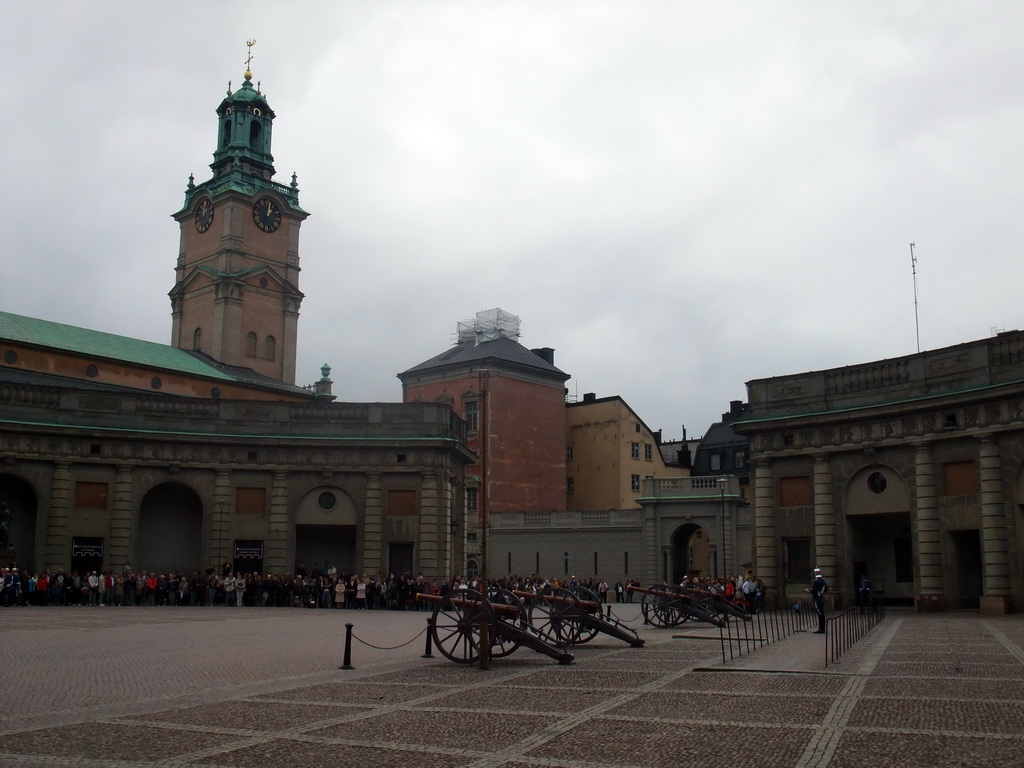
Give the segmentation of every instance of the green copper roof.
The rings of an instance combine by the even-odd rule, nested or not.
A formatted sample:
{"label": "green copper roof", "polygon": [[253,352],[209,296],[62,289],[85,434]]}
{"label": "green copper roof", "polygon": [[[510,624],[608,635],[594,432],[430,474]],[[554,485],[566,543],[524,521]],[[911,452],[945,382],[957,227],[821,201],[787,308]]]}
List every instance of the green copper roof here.
{"label": "green copper roof", "polygon": [[121,361],[147,367],[174,371],[229,381],[234,380],[229,376],[183,350],[171,346],[4,312],[0,312],[0,340],[5,340],[55,349],[80,355]]}

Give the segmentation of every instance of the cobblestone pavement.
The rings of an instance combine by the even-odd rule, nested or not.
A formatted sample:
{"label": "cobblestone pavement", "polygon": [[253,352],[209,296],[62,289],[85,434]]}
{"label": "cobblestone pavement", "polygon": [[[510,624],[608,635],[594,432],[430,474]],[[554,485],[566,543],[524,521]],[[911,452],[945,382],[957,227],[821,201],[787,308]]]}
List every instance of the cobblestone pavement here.
{"label": "cobblestone pavement", "polygon": [[[616,606],[616,615],[635,624],[648,645],[636,650],[604,635],[575,650],[576,662],[566,667],[525,648],[494,662],[488,672],[423,655],[427,613],[235,608],[13,608],[0,611],[0,768],[217,768],[236,767],[285,768],[451,768],[625,768],[670,766],[840,768],[895,766],[1024,766],[1024,617],[893,614],[840,660],[825,667],[822,636],[802,633],[724,663],[718,632],[706,626],[672,631],[639,626],[635,604]],[[354,624],[353,669],[341,670],[345,622]]]}

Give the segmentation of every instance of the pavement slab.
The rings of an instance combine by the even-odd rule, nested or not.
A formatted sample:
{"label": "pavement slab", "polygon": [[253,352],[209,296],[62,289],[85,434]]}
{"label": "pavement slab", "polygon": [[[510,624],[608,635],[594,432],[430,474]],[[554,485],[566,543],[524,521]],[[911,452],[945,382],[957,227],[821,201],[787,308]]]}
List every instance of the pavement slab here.
{"label": "pavement slab", "polygon": [[[0,711],[0,768],[458,768],[647,768],[694,765],[703,768],[884,768],[888,766],[1024,767],[1024,616],[983,617],[969,613],[934,615],[893,612],[837,659],[828,657],[825,637],[797,631],[768,644],[769,624],[757,622],[741,627],[746,639],[729,647],[715,627],[697,625],[665,630],[643,625],[635,604],[616,606],[616,616],[634,626],[647,644],[636,649],[603,634],[578,649],[570,666],[524,648],[483,670],[424,655],[426,613],[267,608],[13,608],[0,611],[0,648],[4,706]],[[341,669],[346,624],[353,624],[353,669]]]}

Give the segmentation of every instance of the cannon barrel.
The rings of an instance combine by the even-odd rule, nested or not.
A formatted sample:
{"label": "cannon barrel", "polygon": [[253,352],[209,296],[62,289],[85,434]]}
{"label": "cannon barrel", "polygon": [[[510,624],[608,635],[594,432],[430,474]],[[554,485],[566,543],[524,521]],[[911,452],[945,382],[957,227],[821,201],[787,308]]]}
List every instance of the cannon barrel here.
{"label": "cannon barrel", "polygon": [[[450,595],[446,596],[420,593],[415,596],[417,600],[438,604],[446,602],[463,609],[470,607],[479,607],[481,602],[475,599]],[[520,616],[520,606],[510,605],[502,603],[488,601],[489,608],[497,614],[509,618],[516,618]]]}
{"label": "cannon barrel", "polygon": [[[518,597],[529,600],[541,599],[550,602],[573,602],[571,598],[558,595],[538,593],[516,590],[511,591]],[[600,604],[589,600],[581,600],[577,599],[576,601],[582,609],[588,613],[601,613],[602,609]]]}
{"label": "cannon barrel", "polygon": [[679,600],[683,602],[691,602],[693,598],[684,592],[680,591],[674,591],[670,589],[661,589],[637,587],[631,585],[627,588],[632,591],[650,595],[654,597],[669,599],[674,600]]}

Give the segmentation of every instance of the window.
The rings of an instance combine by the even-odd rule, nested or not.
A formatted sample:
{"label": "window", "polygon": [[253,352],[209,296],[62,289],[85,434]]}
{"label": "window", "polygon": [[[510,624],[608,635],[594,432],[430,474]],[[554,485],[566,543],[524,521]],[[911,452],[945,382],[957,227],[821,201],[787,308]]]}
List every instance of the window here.
{"label": "window", "polygon": [[779,502],[781,507],[789,507],[812,506],[813,500],[811,478],[806,476],[799,477],[783,477],[779,479]]}
{"label": "window", "polygon": [[100,482],[77,482],[75,486],[75,507],[87,509],[106,509],[108,496],[108,484]]}
{"label": "window", "polygon": [[416,490],[390,490],[388,493],[388,515],[393,516],[414,516],[416,513]]}
{"label": "window", "polygon": [[644,456],[645,460],[650,461],[653,459],[653,448],[651,444],[646,444],[645,442],[644,447]]}
{"label": "window", "polygon": [[236,488],[235,499],[235,511],[239,514],[263,514],[266,509],[266,488],[250,488],[240,487]]}
{"label": "window", "polygon": [[567,477],[566,479],[567,483],[566,488],[566,493],[570,494],[574,493],[574,477]]}
{"label": "window", "polygon": [[721,455],[718,453],[711,453],[709,457],[709,467],[711,471],[718,471],[722,469]]}
{"label": "window", "polygon": [[639,474],[631,474],[631,491],[639,491],[641,482]]}
{"label": "window", "polygon": [[811,579],[811,554],[810,539],[790,539],[785,542],[785,574],[787,583],[791,584],[798,583],[809,583]]}
{"label": "window", "polygon": [[867,486],[870,491],[875,494],[882,494],[886,489],[887,485],[887,481],[883,473],[877,472],[872,472],[867,479]]}
{"label": "window", "polygon": [[226,120],[223,125],[223,132],[221,146],[222,148],[227,147],[230,142],[231,138],[232,128],[232,123],[230,120]]}
{"label": "window", "polygon": [[193,350],[198,351],[202,350],[202,328],[196,328],[194,332],[193,339]]}
{"label": "window", "polygon": [[250,125],[250,131],[249,144],[251,149],[260,150],[260,141],[262,130],[261,124],[257,121],[253,121]]}
{"label": "window", "polygon": [[474,487],[468,487],[466,490],[466,511],[470,513],[474,513],[478,511],[478,488]]}
{"label": "window", "polygon": [[255,332],[248,332],[246,340],[246,354],[251,357],[256,357],[258,340],[257,336]]}
{"label": "window", "polygon": [[566,461],[572,461],[574,457],[573,450],[573,446],[569,445],[566,449]]}
{"label": "window", "polygon": [[464,405],[464,417],[467,424],[467,430],[471,432],[478,431],[479,411],[479,402],[476,400],[467,400]]}
{"label": "window", "polygon": [[264,355],[265,359],[272,361],[276,360],[276,339],[272,336],[267,336],[265,340]]}
{"label": "window", "polygon": [[734,453],[734,467],[737,469],[744,469],[747,465],[747,455],[746,451],[739,450]]}
{"label": "window", "polygon": [[959,496],[979,493],[980,486],[975,463],[971,461],[945,463],[943,466],[944,496]]}
{"label": "window", "polygon": [[631,457],[634,459],[639,459],[640,455],[640,446],[638,442],[631,442]]}

